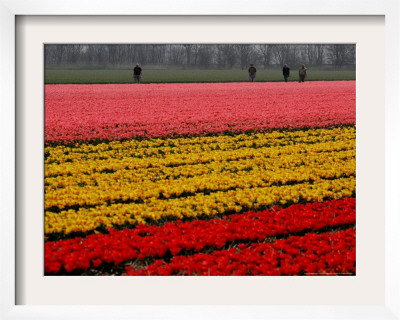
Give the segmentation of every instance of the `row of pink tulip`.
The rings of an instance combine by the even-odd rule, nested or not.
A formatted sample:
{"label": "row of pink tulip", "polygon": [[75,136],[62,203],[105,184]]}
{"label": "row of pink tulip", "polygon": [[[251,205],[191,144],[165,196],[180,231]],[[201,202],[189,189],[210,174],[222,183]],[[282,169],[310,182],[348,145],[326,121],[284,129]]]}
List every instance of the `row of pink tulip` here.
{"label": "row of pink tulip", "polygon": [[355,81],[340,81],[322,82],[310,82],[305,86],[297,86],[293,83],[212,83],[132,85],[128,84],[102,85],[45,85],[45,142],[62,142],[128,139],[138,137],[144,138],[174,136],[187,136],[211,134],[223,134],[227,132],[262,131],[279,128],[325,127],[334,125],[355,124],[356,115],[355,92]]}

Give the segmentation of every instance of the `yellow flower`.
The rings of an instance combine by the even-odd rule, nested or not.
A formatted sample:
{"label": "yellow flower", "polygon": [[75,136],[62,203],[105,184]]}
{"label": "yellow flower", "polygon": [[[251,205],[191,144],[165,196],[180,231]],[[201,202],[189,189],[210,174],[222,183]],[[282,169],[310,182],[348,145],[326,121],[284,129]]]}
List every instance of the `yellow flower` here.
{"label": "yellow flower", "polygon": [[[286,132],[276,132],[260,134],[213,137],[181,138],[177,139],[113,142],[109,144],[89,145],[76,144],[73,148],[57,147],[46,147],[45,151],[49,154],[45,163],[45,233],[93,230],[101,224],[110,227],[114,224],[133,223],[145,223],[145,218],[158,219],[167,216],[176,217],[223,214],[228,210],[238,212],[247,207],[256,209],[265,205],[295,203],[302,197],[309,201],[322,201],[327,197],[338,198],[352,195],[355,190],[355,127]],[[153,157],[159,149],[163,149],[163,156]],[[52,212],[57,207],[60,213]]]}

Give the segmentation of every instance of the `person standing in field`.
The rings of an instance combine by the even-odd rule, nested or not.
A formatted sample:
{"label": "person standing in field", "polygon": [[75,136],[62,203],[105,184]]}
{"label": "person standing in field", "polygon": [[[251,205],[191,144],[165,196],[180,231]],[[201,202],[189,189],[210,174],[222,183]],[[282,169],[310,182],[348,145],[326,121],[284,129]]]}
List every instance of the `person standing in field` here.
{"label": "person standing in field", "polygon": [[142,69],[141,69],[139,64],[136,64],[135,68],[133,70],[133,74],[135,83],[138,83],[139,84],[141,79],[142,73]]}
{"label": "person standing in field", "polygon": [[288,64],[284,64],[282,71],[283,73],[285,83],[286,82],[288,81],[288,77],[290,76],[290,68],[286,65]]}
{"label": "person standing in field", "polygon": [[299,83],[304,81],[307,75],[307,69],[304,64],[302,64],[300,69],[299,70]]}
{"label": "person standing in field", "polygon": [[250,66],[248,70],[249,76],[249,80],[250,82],[254,82],[255,76],[256,78],[256,71],[257,71],[253,64],[250,64]]}

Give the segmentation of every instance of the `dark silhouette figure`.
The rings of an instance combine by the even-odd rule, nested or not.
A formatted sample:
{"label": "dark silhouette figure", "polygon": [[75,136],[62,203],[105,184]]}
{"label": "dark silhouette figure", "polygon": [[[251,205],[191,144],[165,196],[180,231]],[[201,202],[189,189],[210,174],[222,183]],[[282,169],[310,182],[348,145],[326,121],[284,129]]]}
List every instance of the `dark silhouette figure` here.
{"label": "dark silhouette figure", "polygon": [[302,82],[304,82],[307,75],[307,69],[304,64],[302,64],[300,69],[299,70],[299,83]]}
{"label": "dark silhouette figure", "polygon": [[248,70],[249,76],[249,80],[250,82],[254,82],[255,76],[256,78],[256,73],[257,71],[253,64],[251,64]]}
{"label": "dark silhouette figure", "polygon": [[285,82],[289,81],[288,80],[289,75],[290,77],[290,68],[286,65],[288,64],[284,64],[284,65],[282,70]]}
{"label": "dark silhouette figure", "polygon": [[142,74],[142,70],[139,65],[140,64],[136,64],[135,68],[133,70],[133,74],[135,83],[138,83],[139,85],[141,78]]}

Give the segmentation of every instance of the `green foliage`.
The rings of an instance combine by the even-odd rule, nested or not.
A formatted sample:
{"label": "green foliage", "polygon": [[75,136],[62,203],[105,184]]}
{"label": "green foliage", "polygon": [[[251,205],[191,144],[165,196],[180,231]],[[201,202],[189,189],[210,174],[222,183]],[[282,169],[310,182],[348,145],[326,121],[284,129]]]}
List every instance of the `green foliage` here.
{"label": "green foliage", "polygon": [[[149,70],[143,69],[142,83],[183,83],[206,82],[248,82],[248,77],[247,70]],[[45,69],[45,84],[84,84],[127,83],[133,83],[133,70],[125,69]],[[306,81],[319,81],[323,80],[327,81],[336,80],[356,80],[356,71],[342,70],[329,71],[315,70],[310,67]],[[281,70],[274,70],[258,70],[255,82],[284,81]],[[295,69],[288,81],[297,81],[299,80]]]}

